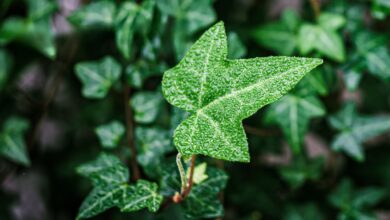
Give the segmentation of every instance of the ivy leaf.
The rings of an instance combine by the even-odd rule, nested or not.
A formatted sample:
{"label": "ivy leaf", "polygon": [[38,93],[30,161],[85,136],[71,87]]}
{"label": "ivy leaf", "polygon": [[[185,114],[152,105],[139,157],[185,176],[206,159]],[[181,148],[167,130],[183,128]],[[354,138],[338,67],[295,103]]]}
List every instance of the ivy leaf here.
{"label": "ivy leaf", "polygon": [[96,62],[83,62],[76,64],[75,68],[76,74],[83,84],[82,95],[87,98],[99,99],[104,98],[107,94],[110,88],[119,78],[121,74],[121,66],[116,60],[109,56],[108,56]]}
{"label": "ivy leaf", "polygon": [[141,209],[146,208],[151,212],[155,212],[158,210],[163,199],[162,195],[159,194],[157,190],[158,187],[156,183],[151,183],[147,181],[143,180],[138,180],[135,186],[129,186],[123,200],[119,205],[122,212],[127,212],[136,211]]}
{"label": "ivy leaf", "polygon": [[383,79],[383,80],[390,81],[390,54],[387,48],[385,47],[380,47],[367,53],[366,56],[368,68],[370,73]]}
{"label": "ivy leaf", "polygon": [[299,47],[302,54],[307,54],[314,49],[315,49],[322,54],[326,56],[339,62],[343,62],[345,59],[345,50],[342,39],[334,30],[330,29],[317,25],[306,24],[301,27],[298,35]]}
{"label": "ivy leaf", "polygon": [[171,145],[171,139],[170,141],[171,133],[168,131],[160,128],[154,127],[137,127],[135,132],[138,150],[137,153],[137,160],[144,170],[149,176],[154,177],[162,172],[161,163],[163,162],[163,158],[164,154],[174,149]]}
{"label": "ivy leaf", "polygon": [[6,120],[3,126],[3,130],[0,134],[0,154],[5,157],[15,162],[25,166],[30,166],[30,161],[27,153],[26,146],[24,139],[25,133],[29,126],[29,123],[25,119],[17,117],[11,117]]}
{"label": "ivy leaf", "polygon": [[0,92],[5,85],[7,79],[10,73],[11,68],[12,64],[12,60],[11,57],[5,50],[1,49],[0,50]]}
{"label": "ivy leaf", "polygon": [[132,51],[133,38],[136,30],[145,30],[145,26],[146,27],[150,26],[146,23],[151,20],[153,9],[156,2],[149,0],[143,2],[141,6],[137,5],[136,3],[130,2],[126,2],[122,4],[119,10],[115,20],[116,36],[116,43],[118,48],[122,54],[126,59],[129,59]]}
{"label": "ivy leaf", "polygon": [[[207,163],[204,162],[200,164],[195,166],[193,176],[193,181],[195,184],[199,184],[208,178],[208,177],[207,173],[206,175]],[[190,169],[187,169],[187,170],[186,174],[188,179],[190,176]]]}
{"label": "ivy leaf", "polygon": [[119,184],[127,182],[129,178],[129,174],[128,170],[116,156],[109,154],[101,153],[96,160],[86,163],[80,166],[76,169],[79,174],[92,180],[92,181],[95,186],[108,185]]}
{"label": "ivy leaf", "polygon": [[213,168],[207,168],[207,174],[208,178],[200,183],[193,186],[190,193],[183,203],[183,207],[186,217],[189,218],[199,219],[200,218],[213,218],[223,216],[224,212],[223,207],[218,197],[218,193],[225,188],[227,183],[228,177],[223,171]]}
{"label": "ivy leaf", "polygon": [[164,14],[169,15],[175,18],[175,22],[173,34],[176,56],[179,60],[189,48],[192,34],[201,29],[208,26],[214,22],[216,18],[216,14],[212,6],[213,1],[209,0],[192,0],[186,1],[178,0],[157,0],[157,5],[160,10]]}
{"label": "ivy leaf", "polygon": [[390,14],[390,5],[389,1],[385,0],[373,0],[372,9],[371,8],[372,15],[376,18],[381,20],[386,18],[386,16]]}
{"label": "ivy leaf", "polygon": [[157,116],[160,111],[160,107],[163,100],[163,99],[159,91],[153,92],[146,91],[148,92],[139,92],[135,94],[131,100],[131,105],[134,110],[135,120],[136,122],[143,123],[150,123],[154,121],[157,117]]}
{"label": "ivy leaf", "polygon": [[289,183],[289,184],[292,188],[296,189],[300,187],[308,180],[317,180],[321,176],[324,163],[324,160],[321,158],[316,158],[312,160],[309,161],[304,158],[300,157],[296,158],[295,158],[292,164],[286,167],[282,167],[279,171],[282,178]]}
{"label": "ivy leaf", "polygon": [[98,135],[99,139],[100,142],[103,147],[103,148],[112,149],[118,146],[119,143],[125,132],[125,128],[123,124],[117,121],[113,121],[109,123],[104,125],[99,126],[95,129],[95,133]]}
{"label": "ivy leaf", "polygon": [[266,121],[271,122],[277,123],[282,129],[285,137],[295,153],[299,153],[301,150],[301,146],[311,118],[323,116],[325,114],[325,110],[321,102],[314,96],[310,96],[302,97],[295,95],[287,95],[272,105],[267,112]]}
{"label": "ivy leaf", "polygon": [[116,206],[121,203],[121,201],[126,194],[127,190],[129,186],[125,184],[120,184],[118,185],[108,185],[98,186],[93,189],[85,199],[80,207],[79,212],[76,219],[84,219],[92,217],[101,213],[111,208]]}
{"label": "ivy leaf", "polygon": [[294,32],[290,32],[284,23],[278,22],[270,23],[264,25],[257,28],[253,31],[252,35],[254,39],[258,44],[262,45],[266,48],[270,49],[281,55],[292,55],[297,45],[296,37]]}
{"label": "ivy leaf", "polygon": [[268,23],[257,28],[252,32],[252,36],[257,43],[279,54],[284,55],[292,55],[296,49],[297,45],[297,40],[296,33],[301,21],[297,14],[292,10],[288,9],[283,12],[281,20],[276,22]]}
{"label": "ivy leaf", "polygon": [[356,109],[353,103],[347,103],[340,112],[330,118],[329,123],[330,121],[331,126],[340,132],[334,139],[332,143],[332,148],[336,151],[343,151],[350,156],[358,161],[364,161],[364,152],[362,147],[362,143],[367,140],[374,137],[382,134],[390,130],[390,117],[386,116],[377,116],[371,117],[365,116],[361,116],[356,113]]}
{"label": "ivy leaf", "polygon": [[183,59],[178,65],[164,73],[162,85],[163,93],[169,103],[192,113],[186,120],[179,125],[174,134],[174,142],[181,155],[201,154],[225,160],[245,162],[249,162],[248,145],[241,121],[255,113],[260,108],[275,101],[295,86],[304,75],[312,69],[321,64],[323,60],[317,59],[286,57],[274,57],[232,60],[227,60],[227,43],[223,23],[219,22],[207,31],[191,48]]}
{"label": "ivy leaf", "polygon": [[344,26],[346,22],[346,19],[342,16],[337,14],[329,13],[322,13],[318,19],[318,21],[319,25],[326,29],[335,30],[337,30]]}
{"label": "ivy leaf", "polygon": [[113,25],[115,15],[116,7],[113,1],[94,1],[73,12],[67,19],[74,25],[78,27],[89,28],[95,28],[96,26],[109,27]]}
{"label": "ivy leaf", "polygon": [[57,5],[54,1],[48,0],[29,0],[27,1],[28,7],[28,17],[31,19],[39,19],[43,17],[46,17],[50,15],[57,9]]}

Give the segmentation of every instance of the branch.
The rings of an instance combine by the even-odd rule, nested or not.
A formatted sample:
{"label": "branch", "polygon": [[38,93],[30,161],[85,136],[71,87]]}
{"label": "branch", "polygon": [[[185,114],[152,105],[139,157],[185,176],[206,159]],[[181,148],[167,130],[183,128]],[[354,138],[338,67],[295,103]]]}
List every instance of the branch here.
{"label": "branch", "polygon": [[133,113],[129,103],[130,101],[130,97],[131,89],[127,83],[128,82],[125,82],[124,91],[124,102],[125,108],[126,124],[127,130],[126,135],[127,133],[128,144],[130,148],[131,152],[130,164],[132,172],[132,178],[135,182],[136,181],[141,178],[140,177],[140,172],[137,161],[137,150],[135,145],[134,136],[133,117]]}
{"label": "branch", "polygon": [[320,7],[320,0],[309,0],[310,2],[310,4],[314,13],[315,17],[317,18],[319,17],[321,12]]}

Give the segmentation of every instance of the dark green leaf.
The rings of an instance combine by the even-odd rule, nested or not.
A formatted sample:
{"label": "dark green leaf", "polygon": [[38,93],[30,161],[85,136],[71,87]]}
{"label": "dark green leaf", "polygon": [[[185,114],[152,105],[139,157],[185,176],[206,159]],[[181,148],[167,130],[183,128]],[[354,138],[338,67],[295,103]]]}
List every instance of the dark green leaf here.
{"label": "dark green leaf", "polygon": [[131,105],[134,110],[134,113],[135,121],[141,123],[150,123],[156,120],[157,117],[160,110],[160,107],[163,100],[163,98],[160,92],[156,91],[157,92],[139,92],[134,95],[131,100]]}
{"label": "dark green leaf", "polygon": [[109,27],[113,26],[116,8],[114,2],[110,1],[94,1],[88,4],[81,8],[73,12],[67,19],[74,25],[78,27],[90,28],[94,28],[98,26]]}
{"label": "dark green leaf", "polygon": [[96,160],[89,162],[77,167],[77,172],[81,175],[91,179],[95,186],[107,185],[120,184],[127,182],[129,178],[129,174],[128,170],[116,156],[108,154],[101,153]]}
{"label": "dark green leaf", "polygon": [[89,98],[99,99],[104,98],[107,94],[112,85],[118,80],[121,74],[121,66],[116,60],[109,56],[95,62],[83,62],[76,64],[75,69],[76,74],[83,84],[82,93],[84,97]]}
{"label": "dark green leaf", "polygon": [[0,92],[6,84],[7,80],[7,79],[9,76],[12,65],[12,61],[11,57],[5,50],[1,49],[0,50]]}
{"label": "dark green leaf", "polygon": [[95,129],[95,133],[98,135],[100,142],[103,147],[104,148],[111,149],[117,147],[119,143],[125,132],[125,128],[123,124],[117,121],[113,121],[109,123],[104,125],[99,126]]}

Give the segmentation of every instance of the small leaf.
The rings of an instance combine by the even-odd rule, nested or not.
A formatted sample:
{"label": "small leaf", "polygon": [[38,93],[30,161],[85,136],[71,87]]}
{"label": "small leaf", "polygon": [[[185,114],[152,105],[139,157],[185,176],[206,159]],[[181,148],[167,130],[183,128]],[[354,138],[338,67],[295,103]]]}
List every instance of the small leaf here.
{"label": "small leaf", "polygon": [[112,149],[118,146],[119,143],[125,132],[125,128],[123,124],[117,121],[113,121],[109,123],[104,125],[99,126],[95,129],[95,133],[98,135],[100,142],[103,147],[103,148]]}
{"label": "small leaf", "polygon": [[154,177],[163,171],[161,169],[161,164],[164,160],[164,154],[173,150],[171,143],[171,135],[169,131],[160,128],[154,127],[149,128],[147,127],[137,127],[135,132],[137,144],[138,151],[137,152],[137,160],[144,169],[145,173],[149,176]]}
{"label": "small leaf", "polygon": [[77,173],[92,180],[94,186],[119,184],[127,182],[129,178],[129,174],[128,170],[116,156],[108,154],[101,153],[96,160],[89,162],[77,167]]}
{"label": "small leaf", "polygon": [[385,47],[381,47],[376,49],[369,52],[366,56],[368,67],[370,73],[381,78],[386,81],[390,82],[390,55],[389,50]]}
{"label": "small leaf", "polygon": [[144,180],[138,180],[135,186],[129,186],[126,193],[123,198],[122,202],[119,206],[122,212],[129,212],[136,211],[141,209],[146,208],[151,212],[155,212],[158,210],[163,199],[162,195],[159,194],[157,190],[158,187],[156,183],[152,183]]}
{"label": "small leaf", "polygon": [[292,164],[286,167],[284,167],[279,170],[280,174],[284,180],[288,182],[292,188],[296,189],[302,186],[306,181],[311,180],[317,180],[321,175],[324,163],[323,159],[321,158],[316,158],[312,160],[308,161],[301,157],[297,158],[295,158]]}
{"label": "small leaf", "polygon": [[367,140],[374,137],[382,134],[390,130],[390,117],[386,116],[376,116],[370,117],[364,116],[360,116],[356,114],[355,106],[351,103],[347,103],[340,112],[330,118],[330,123],[332,127],[336,129],[341,132],[334,138],[332,144],[332,148],[337,151],[343,151],[350,156],[359,161],[364,161],[364,152],[362,147],[362,143]]}
{"label": "small leaf", "polygon": [[110,1],[94,1],[73,12],[67,19],[74,25],[78,27],[89,28],[96,28],[97,26],[110,27],[113,25],[116,8],[114,2]]}
{"label": "small leaf", "polygon": [[292,55],[297,45],[295,34],[289,30],[284,23],[278,22],[273,23],[269,23],[264,25],[257,28],[253,31],[252,35],[254,39],[258,44],[262,45],[267,48],[272,50],[279,54],[284,55]]}
{"label": "small leaf", "polygon": [[123,184],[118,185],[109,185],[99,186],[95,187],[85,199],[82,204],[77,215],[77,219],[84,219],[92,217],[101,213],[109,209],[118,205],[126,193],[129,185]]}
{"label": "small leaf", "polygon": [[317,28],[315,25],[307,24],[303,24],[299,30],[298,39],[298,43],[299,49],[301,54],[305,55],[309,53],[316,48],[317,36]]}
{"label": "small leaf", "polygon": [[318,21],[319,25],[326,29],[333,30],[337,30],[345,25],[346,21],[346,19],[342,16],[337,14],[327,13],[322,13],[318,19]]}
{"label": "small leaf", "polygon": [[160,92],[156,91],[157,92],[139,92],[134,95],[131,100],[131,105],[134,110],[134,113],[135,121],[141,123],[150,123],[154,121],[157,117],[157,116],[160,111],[160,107],[163,100],[163,99]]}
{"label": "small leaf", "polygon": [[126,59],[130,59],[130,53],[132,52],[132,48],[135,22],[139,8],[137,4],[132,2],[124,2],[121,6],[119,10],[115,20],[116,25],[116,43],[118,48],[122,54]]}
{"label": "small leaf", "polygon": [[57,3],[56,5],[55,1],[47,0],[27,0],[28,8],[28,17],[33,20],[38,19],[49,16],[50,15],[57,9]]}
{"label": "small leaf", "polygon": [[325,114],[325,110],[322,104],[317,97],[313,96],[302,97],[293,95],[287,95],[277,102],[271,105],[271,106],[267,112],[266,121],[273,121],[277,123],[282,128],[283,132],[286,137],[289,144],[292,148],[295,153],[299,153],[300,151],[304,136],[308,128],[309,123],[311,118],[323,116]]}
{"label": "small leaf", "polygon": [[[208,177],[207,173],[206,175],[207,163],[204,162],[200,164],[195,166],[193,176],[193,181],[195,184],[199,184],[208,178]],[[187,177],[188,179],[190,175],[190,170],[188,168],[186,173]]]}
{"label": "small leaf", "polygon": [[83,62],[76,64],[75,68],[76,74],[83,84],[82,95],[87,98],[99,99],[104,98],[107,94],[110,88],[119,78],[121,74],[121,66],[116,60],[109,56],[108,56],[96,62]]}
{"label": "small leaf", "polygon": [[12,61],[11,57],[5,50],[1,49],[0,50],[0,91],[2,90],[6,83],[7,79],[9,76],[12,65]]}
{"label": "small leaf", "polygon": [[224,211],[217,194],[226,187],[226,184],[228,177],[223,171],[213,168],[209,168],[207,171],[208,178],[200,183],[193,186],[190,193],[183,203],[183,207],[185,214],[186,218],[192,218],[196,219],[201,218],[211,218],[220,217],[224,215]]}
{"label": "small leaf", "polygon": [[185,121],[181,123],[175,131],[174,142],[180,153],[185,156],[193,154],[201,154],[221,159],[234,161],[249,162],[248,145],[241,121],[253,114],[260,108],[278,99],[295,86],[306,73],[322,63],[321,59],[278,57],[257,58],[240,60],[227,60],[227,42],[223,24],[219,22],[203,34],[199,40],[194,44],[183,59],[178,65],[164,73],[162,87],[165,98],[173,105],[192,113]]}
{"label": "small leaf", "polygon": [[25,166],[30,166],[30,161],[28,155],[24,138],[26,130],[28,129],[29,125],[28,121],[24,119],[16,117],[11,117],[4,123],[2,132],[0,134],[0,154],[9,159],[15,162]]}

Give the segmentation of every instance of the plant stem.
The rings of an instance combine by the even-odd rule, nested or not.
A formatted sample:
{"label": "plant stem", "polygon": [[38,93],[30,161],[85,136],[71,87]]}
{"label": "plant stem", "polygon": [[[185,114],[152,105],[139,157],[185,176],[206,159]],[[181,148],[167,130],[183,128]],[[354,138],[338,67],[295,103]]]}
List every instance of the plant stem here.
{"label": "plant stem", "polygon": [[188,196],[191,190],[193,183],[194,168],[195,166],[196,156],[194,155],[192,155],[191,159],[190,170],[188,180],[187,179],[186,173],[185,171],[182,163],[181,160],[182,155],[179,153],[178,153],[176,158],[176,162],[179,170],[181,181],[181,194],[177,193],[172,197],[172,201],[175,203],[179,203]]}
{"label": "plant stem", "polygon": [[181,181],[181,193],[182,195],[185,191],[187,186],[187,180],[186,173],[184,169],[183,165],[181,161],[181,157],[182,157],[181,153],[178,153],[176,158],[176,162],[178,167],[179,172]]}
{"label": "plant stem", "polygon": [[134,140],[134,136],[133,117],[133,113],[129,103],[130,101],[130,97],[131,89],[127,83],[128,82],[125,82],[124,91],[124,101],[125,109],[127,133],[128,144],[130,148],[131,152],[130,165],[131,165],[132,173],[132,178],[135,182],[136,181],[141,178],[140,177],[140,172],[137,161],[137,151]]}
{"label": "plant stem", "polygon": [[320,0],[309,0],[310,2],[310,4],[314,12],[316,18],[318,18],[319,17],[321,12],[319,11],[321,11],[320,8]]}

